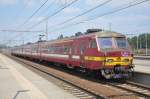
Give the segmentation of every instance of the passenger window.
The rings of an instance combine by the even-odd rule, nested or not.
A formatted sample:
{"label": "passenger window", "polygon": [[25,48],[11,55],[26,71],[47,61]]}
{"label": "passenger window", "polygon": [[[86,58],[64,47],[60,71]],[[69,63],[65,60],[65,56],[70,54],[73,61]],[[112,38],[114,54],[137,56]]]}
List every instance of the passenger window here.
{"label": "passenger window", "polygon": [[66,46],[64,49],[64,52],[67,52],[68,50]]}
{"label": "passenger window", "polygon": [[90,46],[90,48],[97,48],[97,45],[95,40],[92,40]]}
{"label": "passenger window", "polygon": [[64,46],[64,50],[65,54],[67,51],[68,53],[70,49],[69,46]]}
{"label": "passenger window", "polygon": [[84,53],[85,49],[86,51],[86,46],[83,42],[80,46],[80,53]]}
{"label": "passenger window", "polygon": [[81,53],[85,53],[84,52],[86,48],[85,47],[81,47],[80,49]]}
{"label": "passenger window", "polygon": [[78,46],[73,46],[72,51],[73,54],[77,54],[78,53],[77,49],[78,51]]}

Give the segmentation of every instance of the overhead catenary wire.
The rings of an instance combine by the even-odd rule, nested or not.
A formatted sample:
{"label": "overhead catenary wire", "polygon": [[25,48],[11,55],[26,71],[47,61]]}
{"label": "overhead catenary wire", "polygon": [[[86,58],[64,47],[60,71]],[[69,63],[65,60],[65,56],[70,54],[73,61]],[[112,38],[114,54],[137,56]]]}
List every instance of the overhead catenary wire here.
{"label": "overhead catenary wire", "polygon": [[[42,2],[42,5],[32,13],[33,14],[20,25],[18,27],[17,26],[15,30],[17,31],[17,29],[23,27],[26,23],[30,21],[35,14],[39,12],[37,11],[40,11],[41,8],[45,6],[44,5],[50,0],[46,0],[43,4]],[[17,37],[21,34],[17,35],[14,37],[13,38]]]}
{"label": "overhead catenary wire", "polygon": [[[32,36],[32,38],[28,38],[25,40],[24,37],[20,39],[25,42],[26,41],[30,42],[28,41],[31,40],[35,40],[33,38],[35,38],[39,36],[40,35],[35,34],[37,35]],[[19,40],[12,39],[10,40],[6,40],[4,41],[8,41],[4,44],[7,45],[12,41],[21,41]],[[31,33],[38,33],[36,32],[32,31],[34,32]],[[39,31],[39,33],[40,33],[40,32]]]}
{"label": "overhead catenary wire", "polygon": [[35,12],[33,12],[33,14],[23,22],[24,23],[19,26],[16,28],[20,28],[23,27],[26,23],[30,21],[34,15],[40,11],[40,9],[50,0],[46,0],[38,9],[37,8]]}
{"label": "overhead catenary wire", "polygon": [[56,1],[57,1],[59,0],[55,0],[51,1],[51,2],[44,10],[43,8],[43,12],[42,10],[40,14],[50,11],[48,10],[53,6]]}
{"label": "overhead catenary wire", "polygon": [[48,16],[40,21],[32,25],[32,26],[28,28],[26,28],[30,30],[31,29],[37,26],[47,20],[54,16],[62,11],[66,8],[72,5],[78,1],[80,0],[75,0],[73,1],[60,9],[52,14]]}
{"label": "overhead catenary wire", "polygon": [[61,25],[66,23],[75,19],[88,13],[102,6],[107,4],[108,3],[112,1],[113,0],[109,0],[105,1],[90,9],[78,15],[67,20],[62,23],[56,25]]}
{"label": "overhead catenary wire", "polygon": [[[45,1],[37,10],[31,15],[33,17],[36,13],[35,12],[37,12],[41,9],[40,8],[44,6],[44,4],[45,4],[49,1]],[[44,12],[50,8],[53,4],[55,1],[55,0],[43,11]],[[12,38],[12,39],[16,37],[19,37],[20,34],[17,35],[13,37]],[[12,30],[14,31],[10,30],[9,31],[14,32],[12,31],[16,32],[17,31],[18,33],[18,30]],[[28,31],[28,30],[24,30],[25,31],[29,32]],[[19,30],[22,32],[23,30]],[[18,26],[16,29],[19,28]],[[32,0],[27,0],[30,1]],[[22,27],[21,25],[20,28]],[[8,30],[6,31],[8,32]],[[25,33],[24,31],[23,33]],[[29,3],[29,2],[28,1],[28,3]]]}
{"label": "overhead catenary wire", "polygon": [[[129,2],[127,6],[119,8],[115,10],[107,12],[103,14],[101,14],[93,18],[88,19],[81,22],[79,22],[65,27],[67,28],[78,25],[79,24],[90,21],[97,19],[106,15],[109,15],[123,10],[129,8],[143,3],[146,2],[150,1],[150,0],[142,0],[142,1],[134,3],[132,1],[132,5],[130,1],[130,4]],[[56,30],[58,30],[57,28]],[[136,0],[136,1],[137,1],[138,0]],[[124,6],[124,5],[123,4],[123,6]]]}
{"label": "overhead catenary wire", "polygon": [[32,32],[45,32],[41,30],[35,30],[37,31],[31,30],[33,31],[25,30],[0,30],[0,31],[5,32],[17,32],[21,33]]}
{"label": "overhead catenary wire", "polygon": [[32,0],[27,0],[27,1],[22,9],[20,10],[19,11],[16,15],[14,19],[15,20],[16,20],[21,16],[23,12],[29,4],[31,1]]}
{"label": "overhead catenary wire", "polygon": [[[60,9],[59,10],[55,12],[51,15],[45,18],[45,19],[48,18],[49,18],[57,14],[63,10],[64,9],[70,6],[76,2],[80,0],[75,0],[73,1]],[[43,21],[42,19],[40,22]],[[38,24],[40,24],[39,22]],[[27,30],[29,30],[28,28]]]}
{"label": "overhead catenary wire", "polygon": [[105,1],[90,9],[80,14],[78,14],[78,15],[71,18],[60,23],[56,24],[52,26],[49,26],[52,28],[53,27],[62,25],[76,19],[77,18],[91,12],[96,9],[107,4],[108,3],[112,1],[113,0],[109,0]]}
{"label": "overhead catenary wire", "polygon": [[138,0],[135,0],[135,1],[128,3],[128,5],[124,7],[118,9],[108,12],[105,13],[101,15],[101,14],[93,18],[86,20],[84,21],[91,21],[97,19],[101,17],[115,13],[126,9],[140,4],[150,1],[150,0],[139,0],[140,1],[141,2],[135,2],[138,1]]}
{"label": "overhead catenary wire", "polygon": [[[50,32],[58,31],[63,29],[69,28],[73,26],[75,26],[89,21],[95,20],[97,19],[104,16],[103,16],[110,15],[110,14],[117,13],[117,12],[127,9],[128,8],[150,1],[150,0],[143,0],[139,2],[134,2],[139,0],[135,0],[135,1],[128,3],[127,4],[124,4],[128,6],[125,6],[123,5],[121,6],[122,8],[118,8],[119,9],[113,10],[113,11],[110,11],[103,14],[101,14],[93,18],[87,19],[79,22],[76,22],[77,23],[69,24],[69,25],[63,27],[57,28],[52,30],[52,31],[49,31]],[[124,7],[123,6],[124,6]]]}
{"label": "overhead catenary wire", "polygon": [[[80,0],[75,0],[70,3],[66,5],[52,14],[52,15],[49,16],[37,23],[38,25],[43,22],[55,15],[59,13],[66,8],[70,6]],[[49,1],[47,0],[33,13],[22,25],[21,25],[17,28],[20,28],[26,24],[39,10]],[[12,38],[14,39],[16,37],[20,36],[18,35],[14,37]],[[28,28],[28,30],[29,30],[29,29]]]}

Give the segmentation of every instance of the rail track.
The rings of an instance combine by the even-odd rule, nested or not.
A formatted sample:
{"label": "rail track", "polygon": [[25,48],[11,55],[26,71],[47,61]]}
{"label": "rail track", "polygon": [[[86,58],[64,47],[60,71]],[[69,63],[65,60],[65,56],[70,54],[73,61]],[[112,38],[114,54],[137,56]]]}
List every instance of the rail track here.
{"label": "rail track", "polygon": [[10,57],[16,61],[24,65],[29,66],[43,73],[48,74],[48,75],[54,77],[52,78],[56,80],[52,81],[53,82],[58,86],[63,89],[80,98],[81,99],[104,99],[107,97],[103,96],[99,95],[101,94],[97,94],[93,92],[78,86],[77,85],[72,83],[73,82],[70,82],[62,78],[57,76],[58,75],[54,75],[47,71],[43,69],[39,68],[39,66],[36,66],[40,64],[34,64],[29,61],[23,60],[25,59],[20,59],[16,57],[8,55],[6,56]]}
{"label": "rail track", "polygon": [[74,75],[69,75],[60,71],[52,69],[46,66],[44,66],[40,64],[34,63],[30,61],[18,58],[13,56],[8,56],[19,62],[26,65],[31,66],[31,67],[49,75],[50,75],[57,79],[61,80],[61,84],[58,85],[65,90],[69,91],[70,92],[76,96],[82,99],[105,99],[109,98],[116,99],[123,99],[121,98],[130,99],[137,99],[140,97],[142,97],[148,99],[150,98],[150,88],[148,87],[142,86],[142,85],[130,82],[127,82],[123,84],[121,83],[117,83],[105,82],[105,84],[103,84],[96,82],[86,80],[82,78],[76,77],[72,76]]}
{"label": "rail track", "polygon": [[124,90],[129,92],[134,93],[147,99],[149,99],[150,97],[150,87],[146,86],[140,84],[127,81],[127,82],[123,84],[121,83],[111,83],[107,82],[108,84],[113,86]]}

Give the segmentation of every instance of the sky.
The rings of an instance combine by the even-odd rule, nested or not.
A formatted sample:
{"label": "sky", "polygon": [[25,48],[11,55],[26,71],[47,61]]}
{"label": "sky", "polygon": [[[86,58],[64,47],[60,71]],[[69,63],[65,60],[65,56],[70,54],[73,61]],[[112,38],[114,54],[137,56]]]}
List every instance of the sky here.
{"label": "sky", "polygon": [[[126,5],[138,2],[143,0],[112,0],[108,3],[82,16],[77,18],[74,20],[62,25],[58,25],[58,24],[63,22],[88,10],[102,3],[108,1],[106,0],[78,0],[78,1],[63,10],[57,14],[53,16],[48,19],[48,38],[49,40],[56,39],[61,33],[65,36],[70,36],[77,32],[85,32],[87,29],[92,28],[100,28],[106,30],[110,30],[118,32],[125,34],[137,35],[141,33],[145,33],[149,32],[150,34],[150,0],[147,2],[129,8],[118,12],[100,17],[97,19],[90,21],[84,21],[86,20],[97,17],[115,10],[125,6]],[[36,32],[17,32],[7,31],[9,32],[0,31],[0,44],[7,44],[18,45],[24,43],[30,42],[34,42],[38,40],[40,34],[44,34],[46,30],[46,20],[41,23],[30,29],[29,28],[33,25],[37,23],[47,17],[51,15],[66,5],[73,1],[74,0],[48,0],[48,1],[30,20],[30,16],[47,0],[0,0],[0,30],[7,30],[28,31],[34,31]],[[42,33],[36,31],[43,31]],[[82,22],[80,24],[76,24],[80,22]]]}

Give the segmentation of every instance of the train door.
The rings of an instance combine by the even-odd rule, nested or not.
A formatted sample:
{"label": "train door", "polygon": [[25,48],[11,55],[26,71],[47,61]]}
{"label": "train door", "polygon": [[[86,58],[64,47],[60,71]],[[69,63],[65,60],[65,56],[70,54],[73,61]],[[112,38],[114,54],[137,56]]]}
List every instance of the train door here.
{"label": "train door", "polygon": [[85,53],[88,47],[88,39],[86,38],[82,39],[81,38],[80,45],[80,66],[83,68],[87,67],[86,66],[84,56],[85,58]]}
{"label": "train door", "polygon": [[80,59],[79,46],[80,48],[79,43],[79,39],[75,39],[73,42],[71,50],[71,55],[72,53],[71,58],[73,67],[74,66],[80,66]]}
{"label": "train door", "polygon": [[37,58],[41,61],[42,60],[41,57],[41,53],[42,55],[41,50],[41,44],[42,46],[41,42],[38,42],[37,54]]}
{"label": "train door", "polygon": [[72,52],[71,50],[72,58],[72,62],[74,66],[83,67],[84,69],[85,65],[85,59],[84,61],[85,52],[88,46],[88,39],[86,38],[78,38],[80,39],[75,39],[72,45]]}

